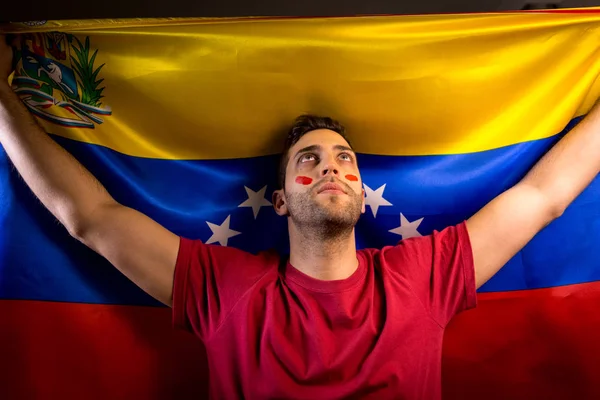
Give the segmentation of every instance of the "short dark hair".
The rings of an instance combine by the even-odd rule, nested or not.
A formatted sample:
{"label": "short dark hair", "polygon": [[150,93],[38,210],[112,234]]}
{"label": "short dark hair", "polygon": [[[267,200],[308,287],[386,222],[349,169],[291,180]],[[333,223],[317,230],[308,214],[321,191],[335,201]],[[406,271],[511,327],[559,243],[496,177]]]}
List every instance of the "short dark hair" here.
{"label": "short dark hair", "polygon": [[346,140],[351,148],[352,147],[346,135],[345,127],[338,121],[329,117],[317,116],[315,115],[305,114],[296,118],[294,123],[288,132],[286,138],[281,156],[279,167],[278,180],[279,188],[284,189],[286,174],[286,169],[289,159],[289,149],[300,140],[303,136],[309,132],[320,129],[327,129],[336,132]]}

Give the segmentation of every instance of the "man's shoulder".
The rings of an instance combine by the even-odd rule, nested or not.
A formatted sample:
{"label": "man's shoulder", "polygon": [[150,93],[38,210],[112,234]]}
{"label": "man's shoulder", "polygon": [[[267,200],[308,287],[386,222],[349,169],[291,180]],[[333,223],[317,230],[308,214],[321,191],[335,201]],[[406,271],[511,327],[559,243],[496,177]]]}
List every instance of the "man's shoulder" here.
{"label": "man's shoulder", "polygon": [[430,264],[433,254],[435,250],[435,246],[433,234],[414,237],[401,240],[395,243],[386,245],[380,248],[364,248],[357,250],[357,257],[362,260],[368,267],[372,267],[376,270],[385,270],[400,271],[406,268],[412,268],[424,264]]}
{"label": "man's shoulder", "polygon": [[434,229],[431,233],[407,238],[403,238],[397,242],[388,244],[380,248],[365,248],[356,251],[372,255],[376,255],[380,253],[385,253],[391,250],[405,251],[406,252],[414,251],[421,248],[431,248],[436,242],[445,241],[456,241],[460,239],[468,238],[468,234],[465,220],[462,222],[457,224],[444,227],[440,229]]}
{"label": "man's shoulder", "polygon": [[366,247],[357,250],[357,254],[361,255],[364,257],[374,258],[379,257],[385,257],[390,251],[399,252],[411,252],[416,250],[417,248],[430,246],[432,236],[431,234],[422,236],[402,239],[394,243],[387,244],[381,247]]}
{"label": "man's shoulder", "polygon": [[191,258],[197,261],[204,262],[208,262],[212,264],[232,264],[262,266],[266,268],[279,266],[285,258],[275,249],[262,250],[257,252],[253,252],[232,246],[224,246],[219,244],[213,243],[208,244],[198,239],[188,239],[181,237],[180,247],[181,251],[186,250]]}

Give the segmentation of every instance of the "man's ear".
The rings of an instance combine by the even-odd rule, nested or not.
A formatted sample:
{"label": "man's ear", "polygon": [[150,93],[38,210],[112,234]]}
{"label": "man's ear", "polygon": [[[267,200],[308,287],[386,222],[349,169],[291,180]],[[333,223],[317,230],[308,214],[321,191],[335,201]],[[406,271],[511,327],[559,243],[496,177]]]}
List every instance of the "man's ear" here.
{"label": "man's ear", "polygon": [[361,214],[364,214],[366,210],[366,202],[365,191],[363,187],[362,192],[362,199]]}
{"label": "man's ear", "polygon": [[288,216],[289,214],[285,197],[284,189],[278,189],[273,192],[272,199],[272,203],[276,213],[281,216]]}

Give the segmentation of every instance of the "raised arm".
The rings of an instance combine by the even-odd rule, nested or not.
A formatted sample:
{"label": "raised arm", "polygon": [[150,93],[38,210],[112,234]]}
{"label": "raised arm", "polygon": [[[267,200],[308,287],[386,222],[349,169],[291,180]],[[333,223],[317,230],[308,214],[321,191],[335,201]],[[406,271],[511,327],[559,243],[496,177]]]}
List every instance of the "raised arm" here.
{"label": "raised arm", "polygon": [[32,191],[48,209],[66,228],[70,234],[103,256],[131,280],[156,299],[170,306],[172,302],[173,275],[179,244],[179,238],[143,214],[117,203],[104,188],[78,161],[46,135],[8,85],[7,80],[10,70],[12,51],[5,43],[5,38],[0,35],[0,142],[16,168]]}
{"label": "raised arm", "polygon": [[475,268],[477,287],[481,286],[489,279],[542,229],[553,220],[561,215],[570,203],[587,187],[600,171],[600,108],[597,104],[583,120],[548,152],[532,169],[522,181],[493,200],[467,221],[467,225],[472,244]]}

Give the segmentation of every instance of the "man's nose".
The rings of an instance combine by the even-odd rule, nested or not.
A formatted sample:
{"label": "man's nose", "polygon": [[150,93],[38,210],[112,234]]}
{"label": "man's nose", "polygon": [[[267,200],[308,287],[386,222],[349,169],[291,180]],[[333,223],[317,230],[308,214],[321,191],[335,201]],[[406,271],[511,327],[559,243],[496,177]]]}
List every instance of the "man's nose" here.
{"label": "man's nose", "polygon": [[339,168],[336,163],[329,161],[331,162],[326,163],[323,168],[322,171],[322,176],[332,175],[337,176],[339,175]]}

